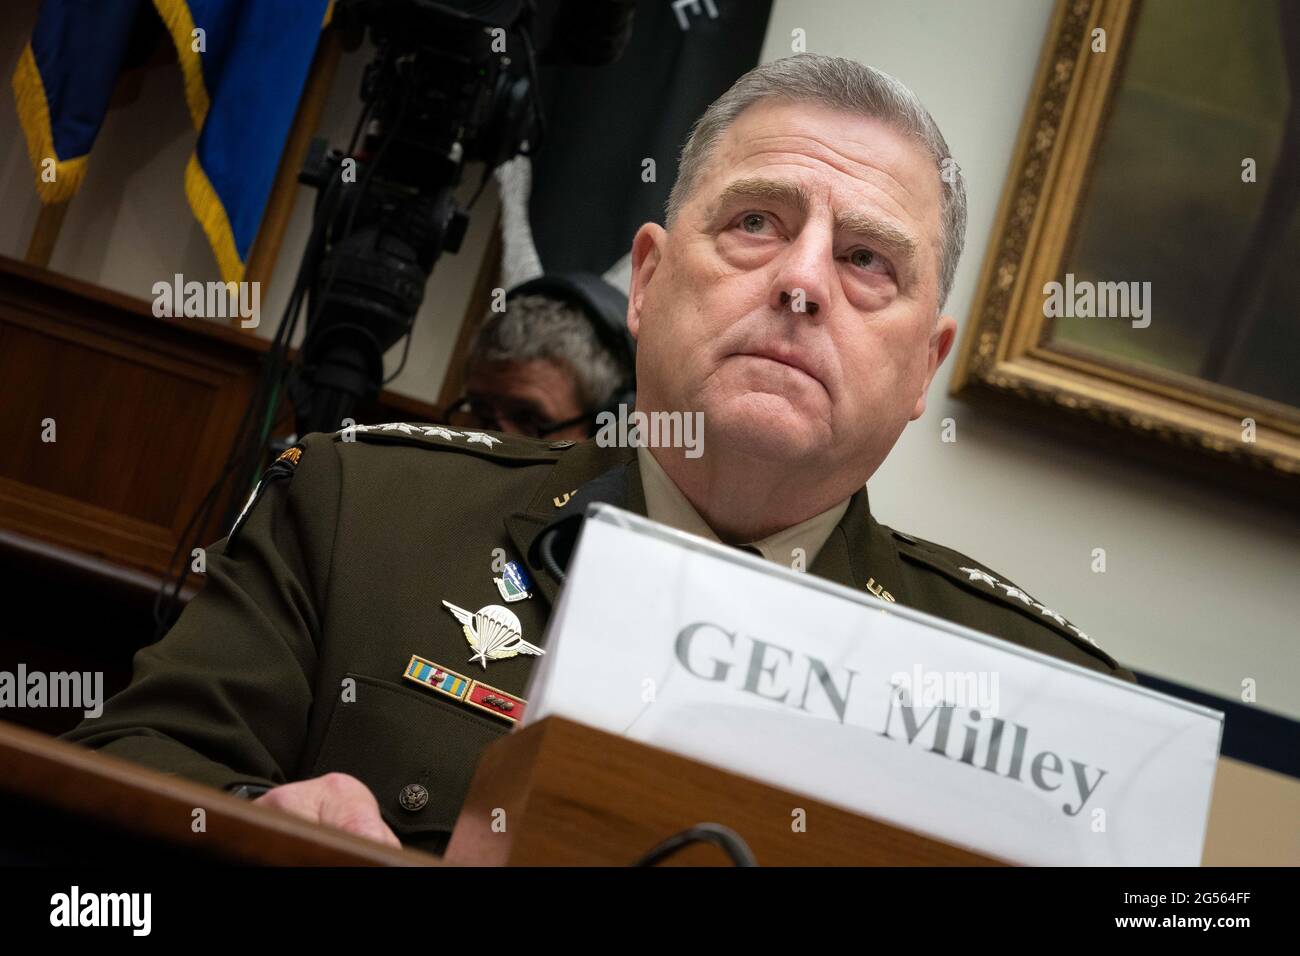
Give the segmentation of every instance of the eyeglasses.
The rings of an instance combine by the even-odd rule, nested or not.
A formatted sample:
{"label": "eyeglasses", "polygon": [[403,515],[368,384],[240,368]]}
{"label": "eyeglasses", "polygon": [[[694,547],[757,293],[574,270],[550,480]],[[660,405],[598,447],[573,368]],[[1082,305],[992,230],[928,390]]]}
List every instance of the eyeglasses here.
{"label": "eyeglasses", "polygon": [[541,419],[527,409],[507,410],[496,409],[489,404],[470,397],[463,397],[447,407],[440,417],[441,423],[455,427],[492,430],[518,434],[536,438],[544,438],[558,431],[588,422],[591,417],[585,413],[566,420],[557,422]]}

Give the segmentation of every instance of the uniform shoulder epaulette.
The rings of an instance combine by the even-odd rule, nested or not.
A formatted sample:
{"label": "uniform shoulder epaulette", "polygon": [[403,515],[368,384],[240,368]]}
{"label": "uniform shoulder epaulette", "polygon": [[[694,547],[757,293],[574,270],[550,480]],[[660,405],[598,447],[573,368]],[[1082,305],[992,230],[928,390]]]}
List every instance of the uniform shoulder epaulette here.
{"label": "uniform shoulder epaulette", "polygon": [[343,443],[356,442],[414,445],[435,450],[457,451],[496,459],[522,461],[553,461],[575,442],[541,439],[493,431],[464,429],[435,424],[394,422],[372,425],[359,424],[344,427],[334,434],[334,441]]}
{"label": "uniform shoulder epaulette", "polygon": [[1004,576],[963,554],[947,547],[894,530],[889,529],[896,540],[900,556],[924,565],[966,589],[987,596],[1049,628],[1095,656],[1100,657],[1110,668],[1119,668],[1119,664],[1089,636],[1058,613],[1035,599]]}

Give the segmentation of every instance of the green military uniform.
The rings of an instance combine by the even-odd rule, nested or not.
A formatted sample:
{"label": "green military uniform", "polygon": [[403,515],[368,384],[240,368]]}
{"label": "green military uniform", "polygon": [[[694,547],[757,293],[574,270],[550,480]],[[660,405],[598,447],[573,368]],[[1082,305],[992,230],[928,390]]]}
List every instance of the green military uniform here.
{"label": "green military uniform", "polygon": [[[556,442],[430,426],[391,424],[307,437],[269,470],[231,535],[210,548],[206,584],[165,639],[137,653],[132,684],[66,736],[87,746],[221,788],[275,785],[339,770],[361,779],[375,794],[385,820],[404,843],[433,852],[443,851],[482,749],[513,728],[536,656],[521,655],[481,666],[471,662],[465,627],[443,602],[471,611],[504,602],[495,580],[504,560],[524,563],[537,593],[505,606],[517,615],[524,640],[541,645],[559,585],[536,547],[544,531],[598,499],[646,514],[635,449]],[[807,571],[1131,682],[1134,677],[1069,623],[987,568],[958,553],[891,530],[870,517],[865,488],[855,494]],[[411,677],[413,654],[449,672],[445,682]],[[456,675],[492,685],[470,703]]]}

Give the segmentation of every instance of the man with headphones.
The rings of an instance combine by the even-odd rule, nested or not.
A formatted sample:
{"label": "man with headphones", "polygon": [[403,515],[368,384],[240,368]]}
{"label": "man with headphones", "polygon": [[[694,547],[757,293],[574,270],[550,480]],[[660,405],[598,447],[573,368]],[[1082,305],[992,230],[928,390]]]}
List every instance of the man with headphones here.
{"label": "man with headphones", "polygon": [[505,311],[489,313],[479,327],[467,356],[464,392],[443,414],[443,422],[454,427],[492,430],[538,438],[583,440],[593,435],[598,413],[634,403],[635,346],[626,326],[627,297],[605,279],[594,274],[576,272],[547,275],[519,284],[507,294]]}
{"label": "man with headphones", "polygon": [[[866,484],[907,425],[924,413],[927,390],[953,342],[955,321],[943,313],[966,228],[964,185],[941,178],[948,146],[915,94],[891,77],[851,61],[805,54],[758,66],[709,107],[687,141],[664,225],[646,222],[633,239],[626,325],[637,341],[637,413],[696,413],[704,419],[702,452],[519,435],[446,423],[387,423],[309,435],[275,462],[229,536],[208,550],[207,582],[165,639],[137,654],[133,683],[69,735],[73,740],[353,832],[440,852],[446,845],[483,748],[512,729],[526,710],[529,675],[553,636],[546,629],[587,504],[601,500],[676,528],[753,550],[772,562],[801,557],[809,574],[910,606],[1118,679],[1135,679],[1080,629],[980,561],[881,525],[870,513]],[[506,656],[485,659],[474,628],[509,634]]]}

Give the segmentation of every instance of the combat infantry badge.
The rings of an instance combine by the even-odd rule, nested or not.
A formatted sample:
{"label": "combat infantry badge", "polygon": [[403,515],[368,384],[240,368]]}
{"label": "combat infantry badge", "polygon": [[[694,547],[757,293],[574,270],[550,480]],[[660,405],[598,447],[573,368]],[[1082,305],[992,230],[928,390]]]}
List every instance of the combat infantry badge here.
{"label": "combat infantry badge", "polygon": [[523,640],[520,620],[511,610],[499,605],[488,605],[475,612],[470,612],[444,600],[443,604],[462,624],[463,631],[474,653],[469,660],[480,662],[485,670],[489,660],[504,660],[521,654],[542,655],[545,650]]}

